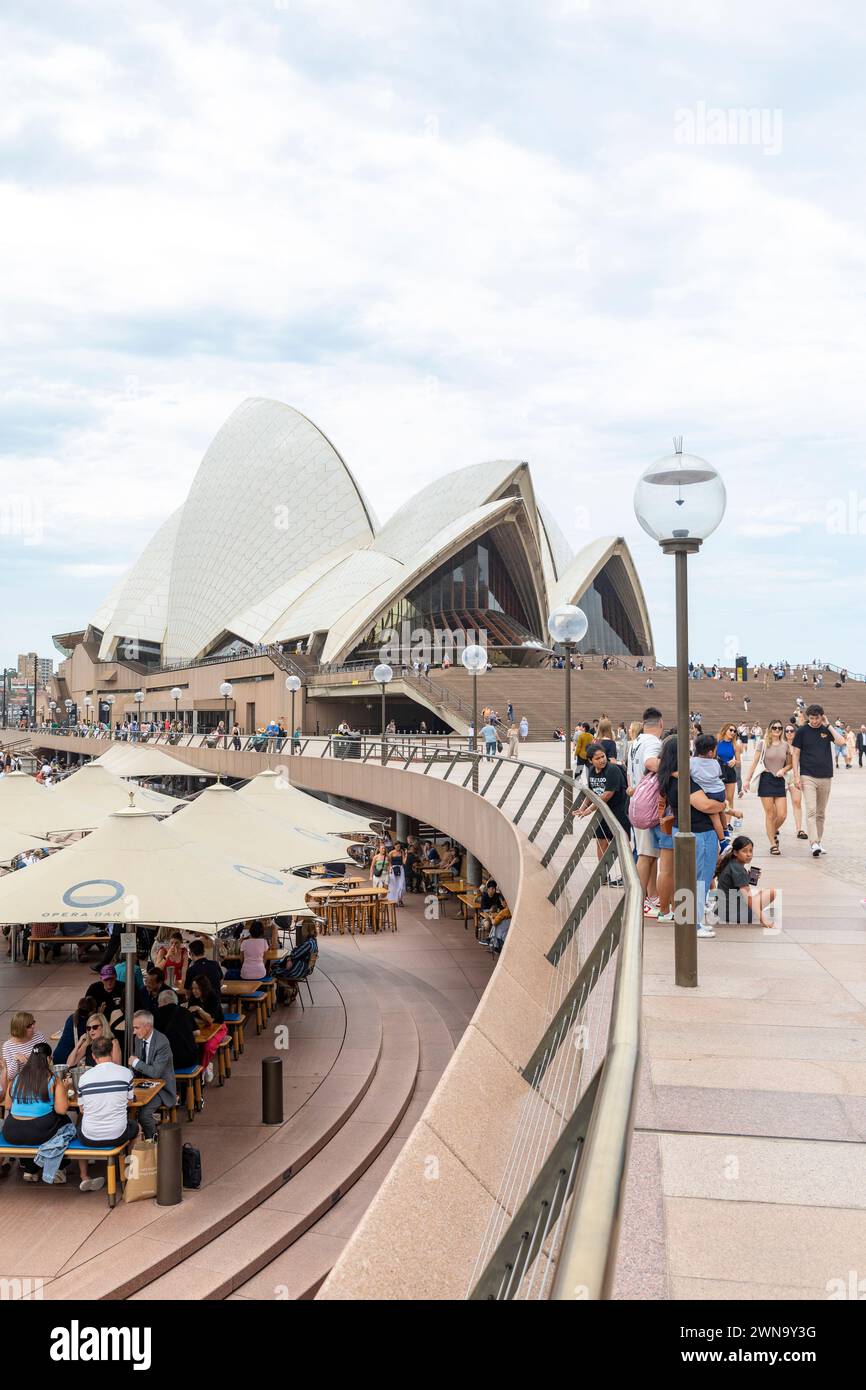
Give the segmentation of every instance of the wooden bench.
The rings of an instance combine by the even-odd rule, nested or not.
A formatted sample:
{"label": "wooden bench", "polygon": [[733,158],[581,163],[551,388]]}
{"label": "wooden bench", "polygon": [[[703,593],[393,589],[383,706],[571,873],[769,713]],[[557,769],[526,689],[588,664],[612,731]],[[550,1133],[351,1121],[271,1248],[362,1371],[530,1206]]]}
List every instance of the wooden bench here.
{"label": "wooden bench", "polygon": [[35,937],[31,934],[28,940],[28,950],[26,963],[28,966],[39,960],[39,947],[52,947],[59,944],[63,944],[76,947],[83,944],[91,945],[96,944],[107,945],[110,939],[106,933],[72,936],[68,936],[56,934],[43,937]]}
{"label": "wooden bench", "polygon": [[183,1085],[185,1089],[185,1101],[188,1117],[191,1123],[194,1119],[195,1109],[202,1109],[202,1087],[201,1083],[202,1069],[200,1065],[175,1070],[175,1078],[179,1085]]}
{"label": "wooden bench", "polygon": [[261,1033],[265,1025],[266,1020],[267,992],[260,988],[260,982],[256,982],[236,980],[224,980],[221,992],[222,998],[241,1005],[254,1007],[256,1015],[256,1028],[257,1034]]}
{"label": "wooden bench", "polygon": [[[111,1148],[101,1148],[73,1143],[66,1150],[64,1156],[73,1159],[90,1159],[107,1162],[107,1176],[106,1185],[109,1208],[116,1206],[119,1174],[121,1192],[125,1181],[124,1166],[118,1161],[125,1153],[130,1141],[126,1141]],[[0,1135],[0,1157],[34,1158],[38,1150],[38,1146],[30,1146],[10,1143]]]}

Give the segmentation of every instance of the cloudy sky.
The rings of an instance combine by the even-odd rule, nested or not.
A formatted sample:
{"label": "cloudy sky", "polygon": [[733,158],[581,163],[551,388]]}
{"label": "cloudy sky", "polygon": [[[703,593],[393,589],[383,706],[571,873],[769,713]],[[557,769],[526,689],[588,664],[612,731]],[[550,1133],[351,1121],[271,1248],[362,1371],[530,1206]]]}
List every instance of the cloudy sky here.
{"label": "cloudy sky", "polygon": [[861,617],[866,569],[863,85],[866,10],[855,0],[466,0],[216,0],[27,2],[0,22],[0,570],[3,660],[83,624],[162,519],[181,501],[211,436],[246,395],[274,396],[311,416],[335,443],[384,518],[421,484],[454,467],[492,457],[525,458],[573,545],[613,532],[629,539],[648,595],[660,659],[673,657],[672,566],[636,525],[631,502],[636,477],[681,432],[687,449],[713,461],[727,481],[729,513],[692,568],[694,654],[825,659],[866,670]]}

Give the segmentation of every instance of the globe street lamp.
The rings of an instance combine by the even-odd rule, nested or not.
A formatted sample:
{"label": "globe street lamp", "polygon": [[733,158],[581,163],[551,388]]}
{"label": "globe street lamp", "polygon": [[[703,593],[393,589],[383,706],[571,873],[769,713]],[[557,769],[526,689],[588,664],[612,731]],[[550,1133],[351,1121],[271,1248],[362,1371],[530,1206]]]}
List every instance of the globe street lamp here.
{"label": "globe street lamp", "polygon": [[573,604],[564,604],[553,610],[548,618],[548,632],[555,643],[564,648],[565,658],[565,773],[568,780],[564,797],[564,815],[569,816],[573,803],[572,762],[571,668],[572,650],[584,637],[588,629],[588,620],[583,610]]}
{"label": "globe street lamp", "polygon": [[[63,703],[66,710],[66,719],[67,731],[71,733],[71,714],[73,707],[73,702],[70,698],[66,698]],[[34,707],[34,722],[35,720],[35,705]]]}
{"label": "globe street lamp", "polygon": [[107,706],[106,723],[109,739],[111,736],[111,719],[113,706],[115,702],[115,696],[112,694],[108,694],[104,699],[103,703]]}
{"label": "globe street lamp", "polygon": [[294,675],[290,675],[286,677],[285,684],[286,689],[291,695],[291,719],[290,742],[290,752],[294,755],[295,743],[295,702],[296,694],[301,686],[301,682],[298,676]]}
{"label": "globe street lamp", "polygon": [[140,689],[136,692],[134,697],[137,703],[138,709],[138,714],[137,718],[138,726],[138,731],[137,738],[140,739],[141,735],[141,707],[144,697],[144,691]]}
{"label": "globe street lamp", "polygon": [[57,706],[57,702],[53,700],[49,702],[50,718],[51,723],[54,723]]}
{"label": "globe street lamp", "polygon": [[374,680],[381,685],[381,730],[382,746],[381,759],[383,766],[387,761],[387,756],[385,739],[386,735],[386,688],[393,677],[393,671],[391,667],[383,662],[374,667],[373,676]]}
{"label": "globe street lamp", "polygon": [[228,718],[228,702],[233,694],[233,687],[227,680],[220,684],[219,690],[224,699],[224,748],[228,747],[228,734],[227,730]]}
{"label": "globe street lamp", "polygon": [[83,702],[85,708],[86,724],[89,729],[91,722],[91,716],[92,700],[90,696],[85,696]]}
{"label": "globe street lamp", "polygon": [[475,755],[477,747],[478,731],[477,676],[479,672],[486,670],[488,662],[487,650],[479,645],[471,645],[464,648],[461,654],[461,662],[464,667],[472,676],[472,732],[469,742],[469,751],[473,755],[472,786],[473,791],[478,792],[478,759]]}
{"label": "globe street lamp", "polygon": [[180,687],[175,687],[170,690],[170,695],[175,704],[175,722],[176,730],[179,722],[178,713],[178,704],[182,694]]}
{"label": "globe street lamp", "polygon": [[726,507],[726,490],[717,470],[703,459],[682,453],[682,436],[674,437],[675,453],[653,463],[642,474],[635,489],[634,510],[641,527],[659,543],[664,553],[675,556],[677,680],[677,829],[674,839],[675,918],[675,982],[680,987],[697,987],[697,899],[696,844],[692,833],[689,778],[686,774],[689,764],[688,620],[688,558],[721,523]]}

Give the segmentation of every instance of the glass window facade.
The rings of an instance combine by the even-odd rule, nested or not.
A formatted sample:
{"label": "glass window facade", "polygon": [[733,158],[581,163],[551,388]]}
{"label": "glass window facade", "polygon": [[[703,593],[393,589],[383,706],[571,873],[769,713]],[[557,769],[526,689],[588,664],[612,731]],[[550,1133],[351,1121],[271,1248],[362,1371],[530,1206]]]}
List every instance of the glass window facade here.
{"label": "glass window facade", "polygon": [[583,651],[611,655],[647,655],[646,642],[641,636],[639,619],[634,611],[634,601],[626,602],[621,595],[630,593],[631,588],[619,557],[615,556],[603,568],[592,583],[575,602],[586,614],[589,621],[588,633],[581,645]]}

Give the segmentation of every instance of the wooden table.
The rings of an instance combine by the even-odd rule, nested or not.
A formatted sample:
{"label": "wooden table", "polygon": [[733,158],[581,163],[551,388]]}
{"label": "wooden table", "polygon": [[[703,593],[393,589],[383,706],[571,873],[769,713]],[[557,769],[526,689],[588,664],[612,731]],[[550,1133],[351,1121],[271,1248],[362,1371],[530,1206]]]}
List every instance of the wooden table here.
{"label": "wooden table", "polygon": [[[166,1085],[164,1079],[149,1079],[135,1080],[133,1090],[133,1098],[128,1103],[128,1109],[132,1111],[139,1110],[152,1101]],[[69,1099],[70,1108],[80,1109],[80,1102],[77,1093],[73,1092]]]}
{"label": "wooden table", "polygon": [[310,891],[306,896],[307,903],[314,908],[324,908],[326,920],[325,932],[328,931],[328,909],[344,905],[358,909],[360,920],[360,929],[363,934],[374,925],[377,915],[374,908],[387,897],[387,888],[377,887],[369,880],[358,880],[366,886],[343,889],[318,888]]}
{"label": "wooden table", "polygon": [[457,896],[463,907],[464,928],[468,930],[468,912],[472,911],[474,919],[474,927],[476,938],[478,934],[479,912],[481,898],[480,894],[458,893]]}

